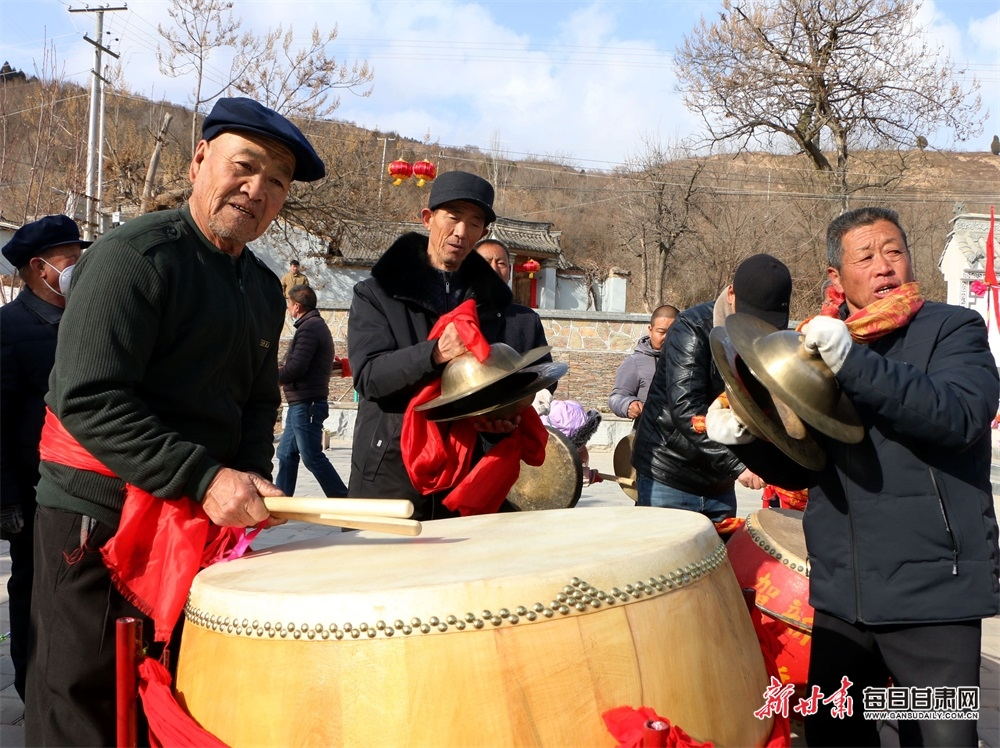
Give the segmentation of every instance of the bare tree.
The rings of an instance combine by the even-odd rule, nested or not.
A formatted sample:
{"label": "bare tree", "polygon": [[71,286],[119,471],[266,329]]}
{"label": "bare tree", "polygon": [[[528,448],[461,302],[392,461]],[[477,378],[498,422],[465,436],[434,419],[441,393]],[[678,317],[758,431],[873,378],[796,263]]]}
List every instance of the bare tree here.
{"label": "bare tree", "polygon": [[742,149],[756,139],[786,138],[809,157],[814,168],[831,175],[831,185],[846,206],[851,192],[874,185],[851,183],[851,159],[855,150],[876,147],[907,147],[943,128],[952,130],[961,141],[981,131],[982,117],[977,82],[962,86],[961,74],[941,51],[920,38],[914,22],[919,4],[908,0],[726,0],[718,21],[710,24],[703,20],[685,39],[675,54],[679,86],[686,104],[703,117],[711,144],[735,143]]}
{"label": "bare tree", "polygon": [[642,295],[646,312],[663,303],[668,263],[679,242],[693,228],[694,218],[698,215],[699,179],[705,163],[689,160],[673,161],[661,147],[647,143],[645,153],[629,162],[628,169],[620,175],[621,210],[615,214],[613,234],[618,237],[622,248],[633,253],[641,259]]}
{"label": "bare tree", "polygon": [[314,27],[308,44],[296,48],[291,27],[286,31],[280,26],[265,35],[258,46],[249,54],[241,50],[237,53],[237,67],[242,71],[232,85],[238,91],[285,115],[316,119],[326,118],[339,106],[340,98],[330,94],[335,89],[346,89],[365,98],[370,95],[373,72],[366,61],[349,64],[338,63],[328,47],[337,39],[338,31],[336,25],[325,34],[320,33],[318,26]]}
{"label": "bare tree", "polygon": [[499,131],[494,131],[491,137],[490,148],[487,155],[488,159],[486,166],[488,179],[494,187],[496,192],[496,203],[498,207],[506,207],[504,201],[504,194],[511,179],[513,171],[513,165],[501,141]]}
{"label": "bare tree", "polygon": [[211,79],[206,68],[213,54],[226,48],[239,47],[244,55],[253,55],[252,47],[254,41],[250,34],[240,34],[241,21],[232,15],[233,3],[229,0],[171,0],[168,12],[174,26],[157,25],[157,29],[166,44],[157,48],[157,56],[161,72],[171,77],[194,76],[194,84],[191,121],[191,149],[193,154],[198,138],[198,107],[222,94],[241,74],[233,60],[220,79],[214,80],[216,86],[210,95],[204,91],[206,79]]}

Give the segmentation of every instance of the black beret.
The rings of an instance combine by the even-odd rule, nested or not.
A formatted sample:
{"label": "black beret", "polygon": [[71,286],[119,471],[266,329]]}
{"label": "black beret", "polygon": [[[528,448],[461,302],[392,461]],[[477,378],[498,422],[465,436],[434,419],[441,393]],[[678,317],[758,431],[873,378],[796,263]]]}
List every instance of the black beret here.
{"label": "black beret", "polygon": [[490,224],[496,220],[496,215],[493,209],[494,189],[488,181],[476,175],[461,171],[449,171],[440,175],[433,184],[429,200],[429,208],[433,210],[448,202],[455,201],[465,201],[470,202],[482,208],[485,214],[486,224]]}
{"label": "black beret", "polygon": [[67,216],[59,214],[47,216],[22,226],[2,248],[2,255],[13,265],[19,269],[26,265],[32,257],[36,257],[48,249],[68,244],[80,244],[82,248],[90,247],[91,242],[81,240],[79,229],[75,221]]}
{"label": "black beret", "polygon": [[225,131],[246,131],[256,133],[277,141],[290,150],[295,159],[294,180],[306,182],[318,180],[325,176],[325,165],[301,131],[285,117],[253,100],[245,97],[220,98],[204,121],[202,135],[205,140],[210,140]]}

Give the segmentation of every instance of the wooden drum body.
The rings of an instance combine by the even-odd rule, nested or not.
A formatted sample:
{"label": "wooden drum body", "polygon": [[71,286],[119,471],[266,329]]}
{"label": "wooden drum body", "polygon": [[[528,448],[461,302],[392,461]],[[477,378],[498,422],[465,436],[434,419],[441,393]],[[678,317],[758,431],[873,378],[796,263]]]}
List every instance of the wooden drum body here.
{"label": "wooden drum body", "polygon": [[756,589],[756,605],[766,623],[773,622],[782,649],[776,660],[783,680],[803,687],[807,682],[814,610],[808,601],[809,595],[808,569],[802,521],[802,512],[788,509],[761,509],[749,515],[743,528],[736,531],[728,542],[727,551],[738,582],[742,588]]}
{"label": "wooden drum body", "polygon": [[201,725],[231,745],[457,745],[610,745],[613,741],[601,719],[602,712],[618,706],[649,706],[696,738],[722,745],[760,745],[768,738],[772,721],[755,719],[768,679],[745,605],[722,544],[710,523],[701,514],[657,508],[609,507],[478,516],[427,522],[418,539],[367,532],[345,533],[279,547],[203,570],[195,579],[188,604],[177,679],[178,696]]}

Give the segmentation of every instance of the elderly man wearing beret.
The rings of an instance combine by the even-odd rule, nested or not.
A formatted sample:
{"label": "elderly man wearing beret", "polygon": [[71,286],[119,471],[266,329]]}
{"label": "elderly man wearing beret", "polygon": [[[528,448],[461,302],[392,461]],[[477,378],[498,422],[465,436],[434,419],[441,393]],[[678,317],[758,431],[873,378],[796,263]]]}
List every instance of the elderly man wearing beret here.
{"label": "elderly man wearing beret", "polygon": [[25,716],[27,745],[109,745],[115,742],[114,684],[114,620],[127,614],[143,618],[151,654],[174,633],[186,590],[210,542],[226,547],[244,528],[270,520],[262,497],[282,494],[270,481],[274,428],[279,402],[276,356],[285,307],[279,280],[245,245],[262,234],[285,203],[292,180],[311,181],[324,177],[324,165],[302,133],[284,117],[247,98],[220,99],[204,122],[203,134],[188,169],[193,191],[185,207],[138,217],[100,238],[77,265],[70,302],[62,320],[41,443],[32,628],[35,639],[31,654]]}
{"label": "elderly man wearing beret", "polygon": [[11,572],[8,583],[11,635],[11,657],[14,667],[14,685],[20,697],[24,700],[32,576],[32,544],[35,496],[39,465],[38,446],[45,408],[44,399],[55,354],[58,327],[65,305],[70,277],[83,249],[91,243],[82,241],[76,223],[66,215],[51,215],[21,226],[2,250],[3,255],[16,269],[24,285],[14,301],[0,307],[0,382],[0,495],[2,499],[1,537],[10,542]]}

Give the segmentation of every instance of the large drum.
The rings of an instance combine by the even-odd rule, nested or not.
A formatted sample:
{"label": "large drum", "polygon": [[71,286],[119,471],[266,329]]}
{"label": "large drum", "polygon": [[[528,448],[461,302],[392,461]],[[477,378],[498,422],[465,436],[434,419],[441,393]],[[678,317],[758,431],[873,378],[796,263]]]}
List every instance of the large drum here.
{"label": "large drum", "polygon": [[649,706],[699,740],[738,746],[762,745],[771,731],[771,721],[754,718],[769,682],[748,614],[724,548],[709,521],[698,513],[656,508],[608,507],[489,515],[428,522],[417,539],[355,531],[283,546],[206,569],[195,578],[188,604],[177,678],[178,695],[198,722],[229,745],[420,746],[611,745],[601,714],[618,706]]}
{"label": "large drum", "polygon": [[727,549],[732,566],[741,587],[755,589],[757,606],[765,623],[770,623],[781,645],[781,651],[776,659],[783,681],[802,686],[807,683],[810,645],[814,611],[808,602],[809,592],[808,569],[801,511],[785,509],[761,509],[749,515],[744,526],[734,533],[728,543]]}

